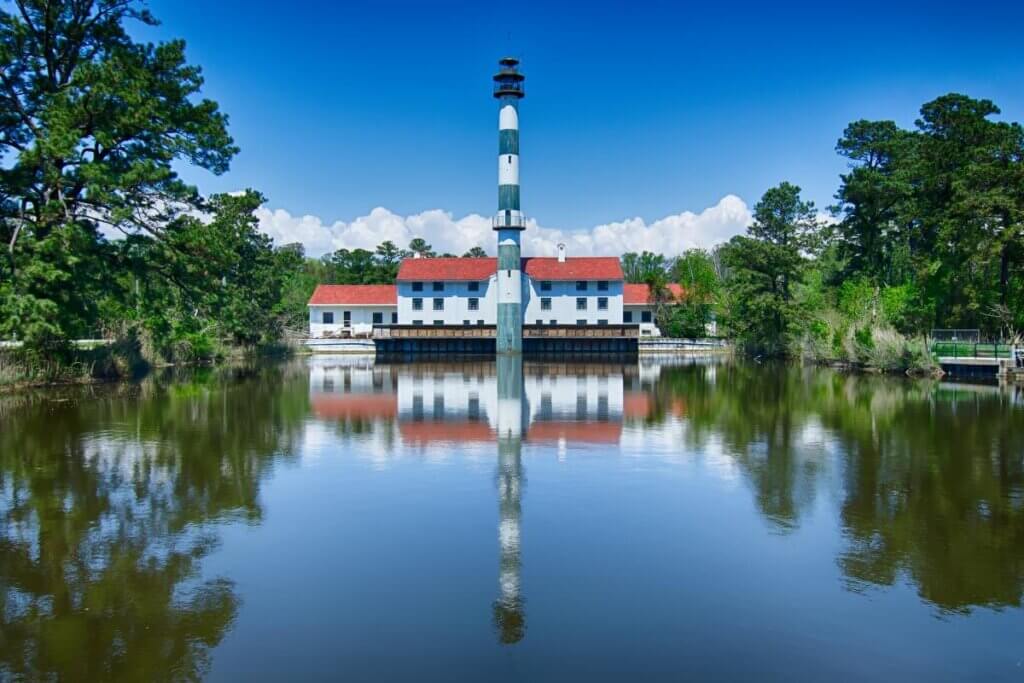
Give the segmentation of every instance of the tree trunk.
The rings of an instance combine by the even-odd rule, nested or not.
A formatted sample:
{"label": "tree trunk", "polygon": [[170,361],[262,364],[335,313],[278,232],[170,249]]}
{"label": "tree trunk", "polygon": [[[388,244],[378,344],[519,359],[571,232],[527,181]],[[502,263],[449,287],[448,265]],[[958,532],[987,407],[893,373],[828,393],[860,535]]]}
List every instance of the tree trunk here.
{"label": "tree trunk", "polygon": [[1008,293],[1009,268],[1010,254],[1010,243],[1006,242],[1002,247],[1000,261],[1000,304],[1007,307]]}

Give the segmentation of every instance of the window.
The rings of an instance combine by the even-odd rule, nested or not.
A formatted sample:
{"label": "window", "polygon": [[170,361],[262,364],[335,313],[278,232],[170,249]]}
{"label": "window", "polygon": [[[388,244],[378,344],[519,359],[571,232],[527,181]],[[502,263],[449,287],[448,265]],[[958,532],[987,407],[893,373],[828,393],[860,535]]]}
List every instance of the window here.
{"label": "window", "polygon": [[433,323],[433,325],[438,326],[442,326],[444,325],[444,321],[442,320],[434,320]]}
{"label": "window", "polygon": [[598,297],[597,302],[598,310],[608,310],[608,297]]}
{"label": "window", "polygon": [[576,325],[579,326],[585,326],[586,324],[586,320],[582,319],[577,319],[576,321]]}
{"label": "window", "polygon": [[484,320],[480,319],[481,320],[477,320],[477,325],[484,325]]}
{"label": "window", "polygon": [[608,281],[598,281],[597,285],[598,291],[608,291],[609,287],[609,285]]}
{"label": "window", "polygon": [[480,283],[476,281],[473,281],[468,283],[468,291],[473,292],[478,292]]}
{"label": "window", "polygon": [[541,310],[547,311],[551,310],[552,304],[552,299],[549,297],[542,297],[541,300]]}
{"label": "window", "polygon": [[423,302],[422,298],[412,298],[412,310],[418,311],[423,309]]}
{"label": "window", "polygon": [[322,324],[334,324],[334,312],[322,312]]}
{"label": "window", "polygon": [[557,323],[558,322],[554,319],[553,319],[549,321],[550,326],[551,325],[556,325]]}
{"label": "window", "polygon": [[398,313],[394,311],[391,315],[391,324],[398,324]]}
{"label": "window", "polygon": [[372,317],[372,321],[374,325],[379,325],[383,324],[383,313],[379,312],[374,312]]}
{"label": "window", "polygon": [[552,283],[549,281],[542,281],[541,284],[541,291],[546,292],[550,292],[552,289]]}
{"label": "window", "polygon": [[444,282],[438,282],[436,281],[432,283],[432,290],[435,292],[439,292],[444,291]]}
{"label": "window", "polygon": [[345,310],[347,311],[343,311],[343,327],[351,327],[351,311]]}
{"label": "window", "polygon": [[597,324],[607,326],[608,324],[608,320],[606,319],[599,319]]}
{"label": "window", "polygon": [[536,321],[536,325],[539,326],[543,326],[543,320],[539,319],[537,320]]}
{"label": "window", "polygon": [[587,299],[584,297],[576,297],[576,310],[587,310]]}
{"label": "window", "polygon": [[652,311],[641,311],[641,321],[644,323],[650,323],[652,320]]}
{"label": "window", "polygon": [[468,298],[468,310],[474,311],[479,310],[479,299],[475,297]]}
{"label": "window", "polygon": [[587,282],[585,281],[576,281],[576,291],[586,291],[587,289]]}
{"label": "window", "polygon": [[422,292],[423,290],[423,282],[413,282],[412,285],[412,291],[415,292]]}
{"label": "window", "polygon": [[415,326],[422,326],[423,324],[423,320],[413,320],[412,323]]}
{"label": "window", "polygon": [[623,314],[623,319],[624,323],[633,323],[633,311],[625,311]]}
{"label": "window", "polygon": [[465,326],[469,326],[470,324],[470,320],[466,319],[467,320],[463,320],[463,325]]}
{"label": "window", "polygon": [[444,310],[444,298],[437,297],[433,299],[433,310],[438,311]]}

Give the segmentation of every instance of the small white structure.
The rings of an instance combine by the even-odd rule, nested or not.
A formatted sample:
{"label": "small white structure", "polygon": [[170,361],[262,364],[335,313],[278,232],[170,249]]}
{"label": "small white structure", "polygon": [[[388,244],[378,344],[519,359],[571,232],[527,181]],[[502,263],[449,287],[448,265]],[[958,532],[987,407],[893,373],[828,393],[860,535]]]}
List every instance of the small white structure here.
{"label": "small white structure", "polygon": [[396,286],[392,285],[319,285],[308,303],[309,317],[309,337],[314,338],[350,336],[370,336],[375,325],[397,324],[398,320]]}
{"label": "small white structure", "polygon": [[[624,305],[623,324],[639,324],[641,336],[649,336],[656,337],[660,336],[660,331],[656,324],[656,310],[658,305],[651,293],[650,287],[646,284],[625,284],[624,289]],[[680,285],[672,283],[666,286],[668,299],[665,303],[669,304],[680,301],[684,295],[684,291]]]}

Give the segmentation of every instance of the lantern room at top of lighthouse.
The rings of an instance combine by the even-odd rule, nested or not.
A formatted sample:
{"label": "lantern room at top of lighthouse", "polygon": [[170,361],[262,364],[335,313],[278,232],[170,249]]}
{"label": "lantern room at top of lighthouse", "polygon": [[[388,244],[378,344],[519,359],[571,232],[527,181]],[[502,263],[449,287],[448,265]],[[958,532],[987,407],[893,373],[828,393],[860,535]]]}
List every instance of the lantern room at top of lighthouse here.
{"label": "lantern room at top of lighthouse", "polygon": [[525,76],[518,71],[519,60],[512,57],[506,57],[499,60],[500,70],[493,76],[494,86],[494,97],[498,98],[507,97],[521,98],[525,96],[524,84]]}

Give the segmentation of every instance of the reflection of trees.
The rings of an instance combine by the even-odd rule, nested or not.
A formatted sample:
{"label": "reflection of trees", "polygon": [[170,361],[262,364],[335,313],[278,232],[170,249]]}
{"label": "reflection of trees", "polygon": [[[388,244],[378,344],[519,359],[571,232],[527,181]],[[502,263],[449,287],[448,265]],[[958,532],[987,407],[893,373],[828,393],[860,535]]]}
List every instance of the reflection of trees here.
{"label": "reflection of trees", "polygon": [[902,575],[914,582],[923,598],[944,609],[960,611],[975,606],[1020,606],[1024,587],[1024,412],[995,387],[971,389],[873,376],[850,376],[824,370],[725,364],[714,369],[691,367],[667,369],[655,389],[657,406],[685,396],[688,422],[686,437],[694,447],[706,450],[713,439],[720,439],[726,453],[750,481],[763,515],[786,528],[796,524],[818,486],[825,454],[819,440],[805,437],[821,427],[821,437],[836,444],[834,468],[843,475],[841,518],[848,545],[838,561],[853,590],[869,585],[893,585]]}
{"label": "reflection of trees", "polygon": [[705,449],[712,437],[720,438],[724,452],[741,468],[754,490],[760,511],[780,530],[788,530],[796,525],[802,511],[813,501],[816,474],[820,464],[820,452],[800,442],[802,430],[807,424],[807,407],[813,404],[814,385],[807,382],[805,373],[797,367],[778,366],[769,371],[754,365],[730,364],[713,367],[695,365],[665,369],[656,388],[656,405],[668,405],[673,400],[685,399],[688,422],[686,438],[691,445]]}
{"label": "reflection of trees", "polygon": [[[848,453],[846,495],[841,515],[849,537],[849,548],[840,556],[840,565],[855,587],[862,583],[890,585],[902,574],[913,580],[923,598],[947,610],[964,611],[973,606],[1020,606],[1024,581],[1024,416],[996,392],[963,397],[935,396],[929,401],[906,397],[881,424],[848,415],[849,411],[831,410],[825,420],[836,429]],[[862,406],[870,396],[871,387],[859,387],[851,392]]]}
{"label": "reflection of trees", "polygon": [[229,580],[200,581],[198,564],[217,542],[210,523],[230,517],[259,520],[258,484],[278,453],[288,453],[306,410],[306,389],[276,369],[225,377],[222,372],[200,372],[191,382],[166,385],[150,380],[137,390],[124,388],[68,403],[34,402],[7,415],[0,433],[0,673],[77,680],[199,678],[207,666],[207,651],[221,639],[236,614],[238,600]]}

